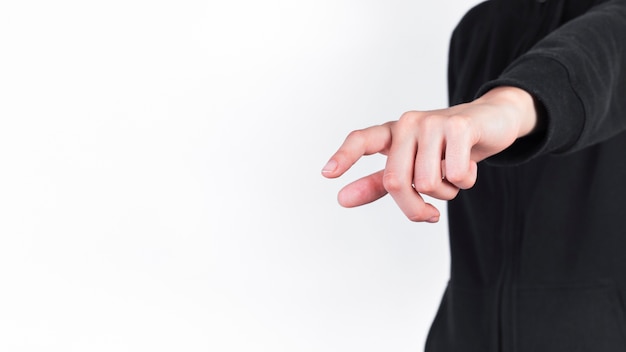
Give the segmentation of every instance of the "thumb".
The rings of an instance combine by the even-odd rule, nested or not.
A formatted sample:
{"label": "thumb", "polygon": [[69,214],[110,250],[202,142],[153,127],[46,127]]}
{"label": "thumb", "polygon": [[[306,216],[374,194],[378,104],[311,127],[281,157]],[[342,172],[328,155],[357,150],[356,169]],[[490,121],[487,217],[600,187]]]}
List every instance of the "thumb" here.
{"label": "thumb", "polygon": [[387,194],[382,182],[384,170],[380,170],[380,171],[357,180],[345,186],[338,194],[338,201],[341,206],[350,208],[370,203],[381,198],[382,197]]}

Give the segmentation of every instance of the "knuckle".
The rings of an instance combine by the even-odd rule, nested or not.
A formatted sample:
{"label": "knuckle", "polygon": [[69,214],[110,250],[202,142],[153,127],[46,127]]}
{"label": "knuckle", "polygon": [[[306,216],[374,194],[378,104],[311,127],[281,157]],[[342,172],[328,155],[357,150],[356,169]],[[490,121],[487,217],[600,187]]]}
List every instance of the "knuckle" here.
{"label": "knuckle", "polygon": [[403,185],[401,179],[396,175],[391,173],[387,173],[383,175],[383,186],[386,191],[390,193],[394,193],[399,191],[402,189]]}
{"label": "knuckle", "polygon": [[463,189],[471,188],[474,184],[475,182],[475,178],[470,175],[464,174],[453,174],[449,177],[447,177],[448,181],[457,187]]}
{"label": "knuckle", "polygon": [[446,192],[446,194],[441,196],[442,197],[436,197],[439,199],[448,201],[454,199],[458,195],[459,191],[459,189],[458,188],[453,191]]}
{"label": "knuckle", "polygon": [[397,123],[395,127],[400,129],[411,128],[415,126],[419,123],[420,117],[422,116],[419,112],[415,111],[410,111],[403,114],[402,114]]}
{"label": "knuckle", "polygon": [[455,184],[462,184],[466,182],[466,177],[464,174],[460,173],[455,170],[451,170],[446,174],[446,178],[450,183]]}
{"label": "knuckle", "polygon": [[425,115],[419,119],[419,128],[423,130],[431,130],[440,124],[441,120],[442,120],[440,116],[436,115]]}
{"label": "knuckle", "polygon": [[360,144],[364,143],[365,139],[364,132],[363,130],[356,130],[352,131],[348,134],[347,139],[351,140]]}
{"label": "knuckle", "polygon": [[414,180],[414,187],[417,192],[427,194],[433,193],[436,189],[437,186],[435,182],[434,182],[430,179],[423,178],[419,178]]}
{"label": "knuckle", "polygon": [[409,111],[405,112],[400,116],[399,121],[407,121],[407,120],[411,121],[415,119],[416,117],[420,115],[419,112],[415,111]]}

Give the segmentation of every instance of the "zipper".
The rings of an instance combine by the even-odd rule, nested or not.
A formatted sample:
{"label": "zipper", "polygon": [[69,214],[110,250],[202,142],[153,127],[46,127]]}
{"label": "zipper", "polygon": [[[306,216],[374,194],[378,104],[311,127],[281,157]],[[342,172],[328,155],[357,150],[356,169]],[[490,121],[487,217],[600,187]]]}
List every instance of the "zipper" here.
{"label": "zipper", "polygon": [[499,352],[515,352],[516,348],[516,311],[517,295],[516,284],[519,268],[519,249],[521,233],[520,222],[521,217],[520,204],[520,184],[518,167],[508,167],[503,171],[505,188],[510,196],[505,198],[507,202],[504,207],[506,210],[503,229],[502,254],[502,268],[500,274],[499,300],[498,304],[499,312]]}

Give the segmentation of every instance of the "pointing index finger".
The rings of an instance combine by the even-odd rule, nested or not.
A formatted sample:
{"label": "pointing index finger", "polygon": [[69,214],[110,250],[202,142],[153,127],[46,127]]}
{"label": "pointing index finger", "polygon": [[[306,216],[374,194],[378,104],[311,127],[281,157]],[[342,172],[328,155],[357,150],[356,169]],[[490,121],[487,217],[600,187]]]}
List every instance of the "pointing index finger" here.
{"label": "pointing index finger", "polygon": [[387,151],[391,142],[391,133],[388,124],[375,126],[364,129],[351,132],[337,151],[330,159],[322,171],[323,176],[329,178],[335,178],[342,175],[364,155],[369,155]]}

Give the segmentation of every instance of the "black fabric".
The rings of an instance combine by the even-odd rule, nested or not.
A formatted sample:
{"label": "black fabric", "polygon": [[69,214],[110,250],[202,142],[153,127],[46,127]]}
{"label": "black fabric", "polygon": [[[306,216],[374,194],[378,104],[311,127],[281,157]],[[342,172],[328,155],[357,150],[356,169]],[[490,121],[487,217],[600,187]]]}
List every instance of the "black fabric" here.
{"label": "black fabric", "polygon": [[477,184],[448,203],[451,261],[450,280],[426,343],[427,352],[546,352],[550,351],[607,352],[626,351],[626,207],[622,204],[626,198],[626,1],[554,0],[491,0],[478,5],[465,16],[454,31],[450,45],[449,88],[451,105],[470,101],[492,88],[505,85],[523,88],[532,94],[537,102],[543,129],[529,136],[520,139],[510,148],[480,163]]}

